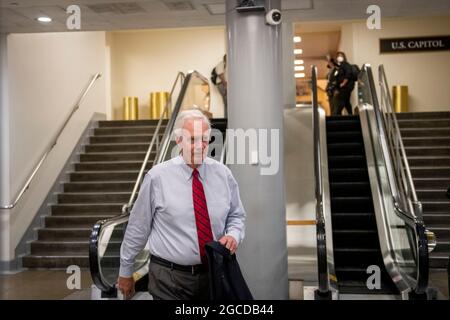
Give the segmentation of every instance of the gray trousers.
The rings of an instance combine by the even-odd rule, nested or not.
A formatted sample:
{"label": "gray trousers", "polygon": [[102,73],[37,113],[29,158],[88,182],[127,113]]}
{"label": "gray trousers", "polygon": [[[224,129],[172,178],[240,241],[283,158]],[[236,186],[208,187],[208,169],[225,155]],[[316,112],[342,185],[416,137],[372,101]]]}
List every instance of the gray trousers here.
{"label": "gray trousers", "polygon": [[176,270],[151,262],[150,261],[149,272],[149,283],[148,290],[155,300],[209,300],[209,279],[208,272],[193,274],[189,272]]}

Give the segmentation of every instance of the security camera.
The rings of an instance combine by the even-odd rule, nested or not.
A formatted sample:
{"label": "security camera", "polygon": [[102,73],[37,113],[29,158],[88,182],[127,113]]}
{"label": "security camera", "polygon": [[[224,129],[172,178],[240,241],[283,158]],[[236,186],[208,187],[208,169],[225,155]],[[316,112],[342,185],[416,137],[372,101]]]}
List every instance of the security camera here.
{"label": "security camera", "polygon": [[270,25],[278,25],[281,23],[282,19],[281,11],[277,9],[273,9],[269,11],[268,11],[266,15],[266,22]]}

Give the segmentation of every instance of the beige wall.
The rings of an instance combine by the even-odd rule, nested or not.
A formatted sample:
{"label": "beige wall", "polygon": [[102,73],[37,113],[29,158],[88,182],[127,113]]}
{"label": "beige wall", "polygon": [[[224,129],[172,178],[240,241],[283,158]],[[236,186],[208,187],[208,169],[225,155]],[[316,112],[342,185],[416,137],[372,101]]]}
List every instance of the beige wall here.
{"label": "beige wall", "polygon": [[387,75],[389,85],[407,85],[409,89],[409,111],[433,111],[450,110],[450,51],[394,54],[379,54],[379,39],[384,38],[441,35],[448,35],[450,30],[450,16],[443,17],[420,18],[398,19],[382,19],[382,30],[368,30],[365,21],[344,23],[342,27],[341,44],[341,49],[346,52],[350,61],[359,65],[370,63],[374,69],[375,78],[376,82],[378,78],[377,68],[379,64],[384,64]]}
{"label": "beige wall", "polygon": [[[142,31],[135,31],[113,32],[108,34],[108,42],[111,52],[111,101],[113,110],[112,114],[114,119],[122,119],[122,102],[124,96],[137,96],[139,100],[141,118],[148,118],[149,112],[149,93],[153,91],[170,91],[172,85],[178,71],[196,70],[209,79],[211,70],[220,60],[225,52],[226,39],[225,39],[225,27],[165,29]],[[223,117],[223,106],[221,98],[216,88],[211,86],[211,111],[214,117]]]}
{"label": "beige wall", "polygon": [[[105,32],[65,33],[15,34],[8,35],[7,40],[9,95],[9,149],[7,154],[2,153],[2,157],[9,157],[9,193],[11,198],[16,196],[46,148],[63,123],[92,76],[98,72],[105,73]],[[61,137],[18,206],[13,210],[4,213],[2,221],[9,224],[10,239],[0,239],[9,242],[10,252],[0,252],[0,260],[5,261],[14,257],[14,250],[32,220],[85,128],[94,113],[105,113],[105,78],[100,78],[92,89],[79,109],[68,124]]]}

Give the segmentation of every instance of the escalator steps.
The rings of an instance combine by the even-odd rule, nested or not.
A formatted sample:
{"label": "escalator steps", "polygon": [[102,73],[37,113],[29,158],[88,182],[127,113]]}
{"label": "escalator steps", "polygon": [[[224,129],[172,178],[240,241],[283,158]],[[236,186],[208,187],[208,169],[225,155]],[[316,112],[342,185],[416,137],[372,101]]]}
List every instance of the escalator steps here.
{"label": "escalator steps", "polygon": [[[374,211],[361,128],[359,116],[349,116],[345,117],[327,117],[327,142],[331,206],[335,268],[340,293],[365,294],[398,294],[396,287],[385,269],[380,248]],[[380,266],[381,289],[370,290],[365,283],[372,273],[367,273],[367,268],[372,265]]]}

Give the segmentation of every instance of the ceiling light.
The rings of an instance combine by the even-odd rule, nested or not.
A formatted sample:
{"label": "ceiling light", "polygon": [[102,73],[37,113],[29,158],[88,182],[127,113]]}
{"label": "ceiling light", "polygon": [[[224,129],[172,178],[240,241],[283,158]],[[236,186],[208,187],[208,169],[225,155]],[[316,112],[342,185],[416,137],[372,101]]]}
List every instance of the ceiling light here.
{"label": "ceiling light", "polygon": [[294,36],[293,39],[294,43],[298,43],[301,42],[301,37],[299,36]]}
{"label": "ceiling light", "polygon": [[305,73],[295,73],[295,78],[304,78],[305,77]]}
{"label": "ceiling light", "polygon": [[305,67],[303,66],[295,66],[294,69],[294,71],[304,71]]}
{"label": "ceiling light", "polygon": [[37,18],[37,21],[45,23],[48,23],[52,21],[53,20],[49,17],[45,16],[41,16]]}
{"label": "ceiling light", "polygon": [[303,50],[301,49],[294,49],[294,54],[302,54]]}
{"label": "ceiling light", "polygon": [[294,64],[296,65],[300,65],[304,64],[304,60],[300,59],[296,60],[294,60]]}

